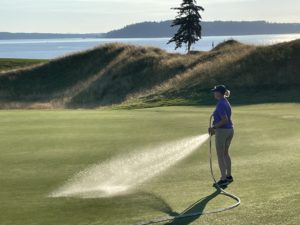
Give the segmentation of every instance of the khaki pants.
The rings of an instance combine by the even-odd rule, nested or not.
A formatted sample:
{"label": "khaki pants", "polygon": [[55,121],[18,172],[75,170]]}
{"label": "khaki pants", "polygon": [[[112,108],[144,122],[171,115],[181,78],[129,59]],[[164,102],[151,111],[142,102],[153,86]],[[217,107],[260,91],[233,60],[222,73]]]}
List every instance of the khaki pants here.
{"label": "khaki pants", "polygon": [[228,149],[230,145],[234,134],[234,130],[232,129],[216,129],[215,137],[216,149]]}
{"label": "khaki pants", "polygon": [[218,159],[219,167],[220,167],[221,177],[222,180],[226,179],[226,176],[231,176],[231,159],[229,155],[229,148],[234,134],[234,130],[232,129],[216,129],[215,137],[215,141]]}

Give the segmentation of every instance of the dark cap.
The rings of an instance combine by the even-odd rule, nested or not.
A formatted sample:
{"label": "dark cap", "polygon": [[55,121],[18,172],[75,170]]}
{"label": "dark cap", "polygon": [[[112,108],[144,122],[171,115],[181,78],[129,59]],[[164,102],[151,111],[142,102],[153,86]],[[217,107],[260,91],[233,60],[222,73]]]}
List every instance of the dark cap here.
{"label": "dark cap", "polygon": [[218,85],[216,86],[212,89],[210,90],[213,92],[218,92],[224,95],[226,93],[227,89],[225,85]]}

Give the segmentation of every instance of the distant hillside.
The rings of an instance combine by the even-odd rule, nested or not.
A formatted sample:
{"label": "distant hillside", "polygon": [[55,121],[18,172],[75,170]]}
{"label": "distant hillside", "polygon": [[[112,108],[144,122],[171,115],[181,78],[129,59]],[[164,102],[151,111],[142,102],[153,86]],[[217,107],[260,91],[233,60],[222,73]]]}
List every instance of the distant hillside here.
{"label": "distant hillside", "polygon": [[[146,22],[138,23],[126,26],[124,28],[111,31],[107,33],[76,34],[34,33],[18,33],[0,32],[0,40],[9,39],[43,39],[66,38],[147,38],[170,37],[175,33],[178,28],[174,27],[170,27],[172,21],[164,21],[160,22]],[[225,36],[244,35],[267,34],[283,34],[300,33],[300,23],[270,23],[263,21],[215,21],[213,22],[203,22],[203,36]]]}
{"label": "distant hillside", "polygon": [[[223,36],[230,35],[228,36],[239,35],[245,35],[268,34],[279,34],[300,33],[300,23],[270,23],[263,21],[243,21],[239,22],[229,21],[215,21],[213,22],[203,22],[203,36]],[[129,25],[121,29],[116,30],[106,33],[104,37],[111,38],[138,38],[169,37],[173,36],[178,28],[174,27],[170,27],[172,21],[164,21],[162,22],[146,22]]]}
{"label": "distant hillside", "polygon": [[16,33],[4,32],[0,32],[0,40],[19,39],[48,39],[67,38],[99,38],[103,37],[104,34],[98,33],[100,34],[95,33],[89,34],[68,34],[50,33]]}
{"label": "distant hillside", "polygon": [[292,42],[263,47],[258,47],[241,44],[235,41],[229,41],[221,44],[209,52],[201,52],[185,55],[168,53],[158,48],[142,47],[120,44],[110,44],[93,49],[50,61],[36,66],[0,73],[0,108],[92,108],[104,106],[118,105],[122,107],[148,107],[164,105],[201,105],[213,102],[209,89],[216,84],[225,83],[232,91],[232,104],[244,104],[266,102],[300,102],[300,92],[299,88],[300,82],[300,39]]}

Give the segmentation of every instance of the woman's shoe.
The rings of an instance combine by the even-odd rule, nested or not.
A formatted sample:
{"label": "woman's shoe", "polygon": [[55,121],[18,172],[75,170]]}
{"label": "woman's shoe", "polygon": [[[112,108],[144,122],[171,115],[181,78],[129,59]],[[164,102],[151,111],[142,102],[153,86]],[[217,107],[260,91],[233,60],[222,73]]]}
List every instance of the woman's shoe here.
{"label": "woman's shoe", "polygon": [[227,180],[228,179],[223,180],[220,180],[212,186],[217,187],[222,187],[220,188],[225,187],[230,183],[227,181]]}
{"label": "woman's shoe", "polygon": [[227,176],[226,179],[228,183],[234,182],[233,181],[233,177],[231,176]]}

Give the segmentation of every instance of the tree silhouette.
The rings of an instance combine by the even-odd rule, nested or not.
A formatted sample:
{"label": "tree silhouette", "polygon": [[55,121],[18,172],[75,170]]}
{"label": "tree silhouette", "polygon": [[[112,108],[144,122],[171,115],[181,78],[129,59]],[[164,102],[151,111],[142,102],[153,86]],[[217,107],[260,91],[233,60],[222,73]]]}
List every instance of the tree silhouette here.
{"label": "tree silhouette", "polygon": [[178,10],[178,14],[174,20],[171,26],[172,27],[176,26],[180,26],[177,32],[172,39],[171,38],[167,44],[173,42],[177,43],[175,49],[180,48],[181,48],[183,43],[188,45],[187,46],[188,54],[190,51],[192,43],[193,44],[200,39],[201,39],[201,34],[202,28],[200,23],[202,18],[199,12],[200,11],[204,11],[204,7],[198,6],[196,0],[183,0],[183,1],[180,6],[180,7],[173,8],[171,9]]}

